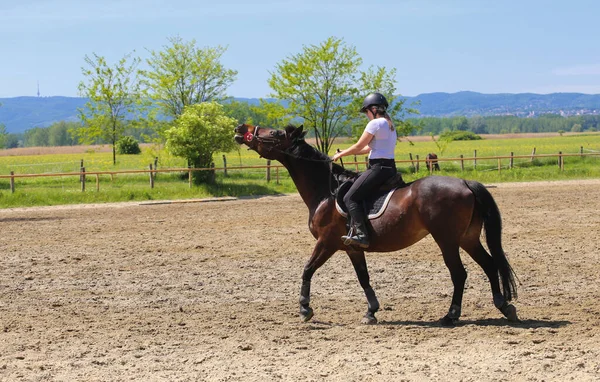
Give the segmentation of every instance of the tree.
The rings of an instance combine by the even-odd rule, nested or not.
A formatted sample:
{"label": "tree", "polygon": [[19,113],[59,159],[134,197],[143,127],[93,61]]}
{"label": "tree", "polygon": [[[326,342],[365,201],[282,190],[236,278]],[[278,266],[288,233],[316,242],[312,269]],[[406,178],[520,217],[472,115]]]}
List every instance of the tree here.
{"label": "tree", "polygon": [[77,141],[70,132],[80,127],[80,123],[75,122],[58,121],[60,122],[53,123],[48,129],[48,146],[72,146],[78,143]]}
{"label": "tree", "polygon": [[94,53],[92,57],[84,56],[87,67],[81,68],[86,80],[79,83],[79,92],[81,96],[89,98],[84,108],[79,110],[83,126],[72,130],[73,133],[78,134],[84,143],[90,143],[99,137],[112,144],[113,164],[116,164],[116,143],[122,135],[127,125],[126,119],[135,120],[139,113],[143,113],[146,104],[142,96],[140,83],[137,68],[141,60],[139,58],[131,57],[131,53],[126,55],[113,66],[109,66],[105,58]]}
{"label": "tree", "polygon": [[321,151],[327,154],[334,140],[344,128],[343,121],[350,111],[349,105],[359,92],[356,86],[356,75],[362,61],[354,47],[346,46],[342,39],[331,37],[319,45],[304,46],[303,52],[292,56],[277,65],[268,82],[273,92],[270,96],[288,102],[288,112],[303,119],[304,126],[314,130],[317,147]]}
{"label": "tree", "polygon": [[233,100],[223,104],[225,114],[236,119],[239,124],[246,123],[256,125],[273,127],[280,124],[284,121],[278,117],[285,114],[285,108],[280,103],[261,100],[260,101],[259,105],[253,105],[247,102],[235,101]]}
{"label": "tree", "polygon": [[179,37],[168,38],[170,45],[164,47],[164,51],[150,51],[151,57],[147,60],[150,70],[143,71],[144,81],[150,97],[159,105],[160,111],[166,116],[176,120],[183,112],[186,106],[209,101],[218,101],[226,98],[226,90],[236,79],[237,71],[225,68],[220,61],[227,48],[219,46],[212,48],[208,47],[203,49],[196,48],[196,41],[185,42]]}
{"label": "tree", "polygon": [[[175,156],[186,158],[190,165],[195,168],[210,168],[214,152],[227,152],[234,148],[235,144],[231,134],[237,123],[236,119],[224,115],[223,106],[214,102],[205,102],[188,106],[184,110],[183,114],[175,121],[173,126],[164,132],[166,139],[166,149]],[[212,173],[208,171],[194,172],[194,180],[196,184],[212,180]]]}
{"label": "tree", "polygon": [[318,45],[305,46],[302,52],[285,59],[277,65],[268,82],[273,92],[271,96],[288,103],[288,114],[304,119],[304,126],[314,131],[318,150],[327,154],[337,136],[343,133],[348,134],[358,124],[359,110],[365,95],[372,91],[379,91],[394,101],[394,113],[397,118],[404,109],[402,100],[396,100],[393,94],[395,90],[394,83],[395,70],[390,71],[385,68],[370,69],[364,73],[359,70],[362,60],[353,46],[347,46],[342,39],[331,37]]}
{"label": "tree", "polygon": [[[6,130],[5,125],[2,123],[0,123],[0,149],[6,147],[6,141],[8,133]],[[0,108],[2,105],[2,103],[0,103]]]}
{"label": "tree", "polygon": [[6,144],[7,140],[8,132],[7,132],[4,124],[0,123],[0,149],[5,148],[6,148]]}
{"label": "tree", "polygon": [[47,128],[35,127],[36,128],[29,129],[24,132],[24,147],[44,147],[49,146],[49,132]]}
{"label": "tree", "polygon": [[[384,95],[388,101],[389,106],[387,111],[394,123],[397,135],[401,137],[408,135],[414,131],[421,129],[421,125],[406,119],[407,114],[419,114],[418,110],[405,106],[406,99],[396,93],[395,80],[396,69],[393,68],[389,70],[384,67],[379,67],[375,68],[371,66],[365,71],[359,73],[359,85],[360,93],[353,101],[350,115],[357,115],[357,111],[361,108],[365,95],[374,92],[378,92]],[[365,119],[361,116],[354,118],[353,129],[353,136],[357,139],[362,135],[365,125]]]}

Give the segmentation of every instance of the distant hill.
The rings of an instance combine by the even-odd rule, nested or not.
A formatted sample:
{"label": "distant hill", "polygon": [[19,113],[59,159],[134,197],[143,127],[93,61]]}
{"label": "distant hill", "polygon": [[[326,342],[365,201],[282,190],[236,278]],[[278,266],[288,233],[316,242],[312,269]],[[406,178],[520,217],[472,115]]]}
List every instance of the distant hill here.
{"label": "distant hill", "polygon": [[26,97],[0,98],[0,122],[6,126],[6,130],[10,133],[20,133],[35,127],[47,127],[56,122],[63,121],[78,121],[78,109],[84,106],[87,101],[87,98],[54,96],[56,97]]}
{"label": "distant hill", "polygon": [[[456,93],[428,93],[419,95],[415,97],[406,97],[408,106],[414,101],[420,101],[420,105],[415,107],[421,112],[421,116],[465,116],[514,115],[522,117],[534,116],[545,113],[552,113],[565,115],[586,114],[600,114],[600,94],[592,95],[577,93],[554,93],[545,95],[528,93],[510,94],[485,94],[474,92],[465,91]],[[57,97],[26,97],[0,98],[0,123],[4,124],[9,133],[19,133],[35,127],[46,127],[57,121],[78,121],[78,108],[83,107],[88,99],[84,98],[55,96]],[[235,98],[235,100],[257,104],[259,100],[255,98]]]}
{"label": "distant hill", "polygon": [[415,97],[407,97],[409,101],[420,100],[421,104],[418,108],[423,116],[469,116],[480,115],[484,116],[495,115],[513,115],[525,117],[534,114],[551,113],[567,115],[584,114],[600,114],[600,94],[592,95],[577,93],[554,93],[545,95],[529,93],[507,94],[485,94],[474,92],[465,91],[454,93],[428,93],[419,95]]}

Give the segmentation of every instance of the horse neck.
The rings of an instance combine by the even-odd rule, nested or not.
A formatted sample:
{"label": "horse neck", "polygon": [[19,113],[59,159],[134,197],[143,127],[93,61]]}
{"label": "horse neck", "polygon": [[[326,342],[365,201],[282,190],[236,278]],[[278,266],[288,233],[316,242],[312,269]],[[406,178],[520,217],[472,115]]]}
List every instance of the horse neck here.
{"label": "horse neck", "polygon": [[320,162],[286,157],[280,161],[288,171],[301,197],[311,212],[315,210],[322,200],[331,196],[330,191],[332,176],[327,162]]}

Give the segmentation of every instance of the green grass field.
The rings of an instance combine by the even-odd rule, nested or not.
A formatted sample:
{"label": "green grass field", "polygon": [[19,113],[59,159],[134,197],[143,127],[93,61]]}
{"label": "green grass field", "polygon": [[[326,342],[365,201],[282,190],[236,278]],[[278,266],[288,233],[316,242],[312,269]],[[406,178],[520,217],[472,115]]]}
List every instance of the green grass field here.
{"label": "green grass field", "polygon": [[[242,148],[225,154],[229,169],[227,178],[219,169],[216,184],[190,187],[185,172],[160,173],[156,176],[154,188],[151,188],[148,174],[88,175],[86,179],[86,190],[82,193],[79,175],[15,178],[15,193],[11,193],[9,179],[0,178],[0,208],[81,203],[157,200],[169,200],[225,196],[260,195],[297,192],[285,169],[278,169],[278,183],[276,169],[271,170],[271,182],[266,182],[266,169],[253,169],[235,170],[231,166],[259,166],[267,163],[254,152]],[[499,182],[600,178],[600,156],[569,156],[564,158],[565,170],[561,171],[558,166],[557,157],[529,158],[514,158],[514,168],[509,169],[509,159],[502,159],[500,172],[497,159],[481,159],[488,156],[530,155],[535,146],[536,154],[557,154],[600,153],[600,134],[582,134],[565,136],[509,139],[486,139],[478,141],[454,141],[447,145],[442,152],[433,140],[415,141],[411,144],[404,138],[398,145],[396,151],[398,167],[407,182],[429,174],[421,161],[418,174],[409,160],[409,154],[423,161],[427,153],[434,152],[440,157],[441,174],[476,180],[486,183]],[[141,155],[121,155],[117,157],[118,164],[112,165],[112,153],[91,151],[77,154],[59,154],[16,156],[0,156],[0,175],[18,174],[49,174],[78,172],[82,159],[87,172],[135,170],[145,170],[158,157],[158,169],[185,168],[185,161],[153,147],[144,147]],[[215,167],[223,167],[223,152],[215,155]],[[352,157],[344,157],[347,168],[356,169]],[[346,147],[351,143],[342,143],[333,146],[333,150]],[[458,159],[462,154],[464,158],[464,172]],[[473,159],[475,149],[478,157],[476,168]],[[449,162],[443,158],[455,158]],[[365,157],[356,159],[363,162]]]}

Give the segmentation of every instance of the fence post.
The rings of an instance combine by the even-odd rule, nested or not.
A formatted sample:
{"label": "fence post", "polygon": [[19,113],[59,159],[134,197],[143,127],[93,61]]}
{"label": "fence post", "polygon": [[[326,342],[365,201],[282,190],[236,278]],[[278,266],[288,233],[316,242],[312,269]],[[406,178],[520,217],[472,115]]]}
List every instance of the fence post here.
{"label": "fence post", "polygon": [[415,165],[415,172],[418,173],[419,171],[419,155],[417,155],[419,154],[415,155],[416,160]]}
{"label": "fence post", "polygon": [[355,169],[357,173],[359,170],[357,159],[357,157],[358,156],[354,155]]}
{"label": "fence post", "polygon": [[558,166],[560,170],[563,170],[564,168],[563,162],[562,151],[559,151],[558,156]]}
{"label": "fence post", "polygon": [[188,166],[188,176],[189,188],[192,188],[192,168],[189,164]]}
{"label": "fence post", "polygon": [[[80,171],[83,167],[84,169],[84,161],[82,158],[80,161]],[[80,175],[80,182],[84,181],[83,180],[83,175]]]}
{"label": "fence post", "polygon": [[280,185],[279,184],[279,167],[276,167],[276,184]]}
{"label": "fence post", "polygon": [[10,185],[11,193],[14,193],[15,191],[14,173],[14,171],[11,171],[10,174],[11,176],[10,181]]}
{"label": "fence post", "polygon": [[[158,157],[155,157],[154,164],[154,169],[157,170],[158,168]],[[155,179],[158,173],[156,172],[155,173],[154,171],[153,176]]]}
{"label": "fence post", "polygon": [[96,190],[98,193],[99,189],[99,174],[96,174]]}
{"label": "fence post", "polygon": [[478,168],[477,167],[477,150],[474,150],[474,169]]}
{"label": "fence post", "polygon": [[498,171],[500,174],[501,170],[501,158],[498,158]]}
{"label": "fence post", "polygon": [[531,162],[533,162],[536,152],[536,148],[534,147],[531,154]]}
{"label": "fence post", "polygon": [[223,162],[224,172],[224,176],[226,177],[228,176],[227,167],[227,161],[226,156],[227,155],[223,154]]}
{"label": "fence post", "polygon": [[583,146],[580,146],[580,156],[583,156]]}
{"label": "fence post", "polygon": [[150,186],[152,190],[154,188],[154,184],[153,169],[153,165],[151,164],[150,163],[149,168],[150,172],[149,170]]}
{"label": "fence post", "polygon": [[271,160],[267,160],[266,177],[266,181],[269,182],[270,182],[271,176],[270,172],[271,168]]}
{"label": "fence post", "polygon": [[465,172],[464,171],[464,163],[463,154],[460,155],[461,161],[461,171]]}
{"label": "fence post", "polygon": [[80,173],[81,181],[81,191],[84,192],[85,190],[86,177],[85,174],[85,167],[81,167],[81,175]]}
{"label": "fence post", "polygon": [[412,153],[409,153],[409,158],[411,162],[412,167],[415,168],[415,165],[413,159]]}
{"label": "fence post", "polygon": [[514,161],[514,157],[513,159],[514,152],[511,152],[510,155],[509,169],[513,169]]}

